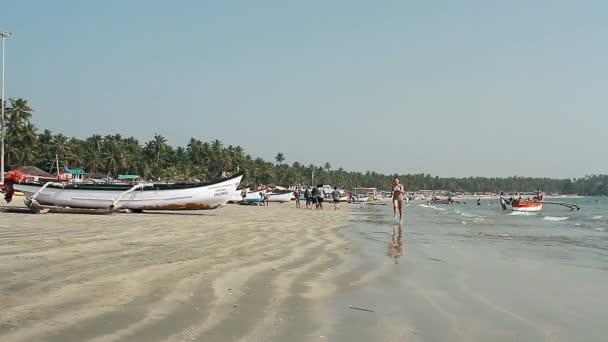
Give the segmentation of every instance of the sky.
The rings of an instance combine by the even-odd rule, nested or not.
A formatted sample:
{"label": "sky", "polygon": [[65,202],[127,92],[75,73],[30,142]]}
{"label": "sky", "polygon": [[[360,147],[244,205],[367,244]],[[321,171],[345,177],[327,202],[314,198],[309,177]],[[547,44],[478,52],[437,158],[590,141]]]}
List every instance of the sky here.
{"label": "sky", "polygon": [[392,174],[425,173],[446,177],[488,176],[497,177],[519,176],[569,178],[607,172],[608,86],[608,1],[515,0],[403,1],[314,0],[302,1],[127,1],[115,0],[93,1],[19,1],[4,1],[0,14],[0,29],[15,34],[6,40],[5,96],[26,98],[34,110],[33,121],[38,128],[80,138],[96,134],[118,134],[137,137],[142,143],[161,133],[172,146],[185,145],[192,136],[207,142],[218,138],[226,145],[241,145],[251,156],[272,160],[278,151],[284,153],[287,162],[322,165],[328,162],[335,168]]}

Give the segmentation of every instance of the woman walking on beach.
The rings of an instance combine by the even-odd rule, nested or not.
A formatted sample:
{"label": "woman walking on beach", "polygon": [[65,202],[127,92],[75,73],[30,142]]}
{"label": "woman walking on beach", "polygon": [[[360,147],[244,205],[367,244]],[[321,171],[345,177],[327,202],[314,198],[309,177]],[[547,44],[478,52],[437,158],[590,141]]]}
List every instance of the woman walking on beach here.
{"label": "woman walking on beach", "polygon": [[397,210],[398,208],[400,221],[402,220],[403,204],[403,199],[405,191],[403,184],[401,184],[399,178],[395,176],[392,189],[392,197],[393,207],[394,219],[398,218],[397,217]]}

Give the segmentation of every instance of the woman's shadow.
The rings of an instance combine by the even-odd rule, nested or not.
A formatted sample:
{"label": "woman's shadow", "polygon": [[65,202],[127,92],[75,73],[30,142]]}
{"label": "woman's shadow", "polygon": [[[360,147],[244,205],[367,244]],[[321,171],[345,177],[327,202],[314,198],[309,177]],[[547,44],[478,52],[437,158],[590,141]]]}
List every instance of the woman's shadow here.
{"label": "woman's shadow", "polygon": [[396,265],[398,263],[398,259],[403,255],[403,249],[402,226],[402,221],[398,224],[394,224],[393,229],[392,238],[388,245],[387,255],[393,258]]}

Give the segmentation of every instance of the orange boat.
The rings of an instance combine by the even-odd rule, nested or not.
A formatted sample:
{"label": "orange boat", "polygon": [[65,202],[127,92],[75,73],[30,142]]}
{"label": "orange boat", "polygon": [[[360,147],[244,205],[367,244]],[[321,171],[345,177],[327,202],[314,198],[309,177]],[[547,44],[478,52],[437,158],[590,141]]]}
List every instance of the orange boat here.
{"label": "orange boat", "polygon": [[525,211],[529,212],[540,211],[542,210],[543,202],[539,201],[517,200],[519,201],[514,201],[512,204],[512,210],[515,211]]}

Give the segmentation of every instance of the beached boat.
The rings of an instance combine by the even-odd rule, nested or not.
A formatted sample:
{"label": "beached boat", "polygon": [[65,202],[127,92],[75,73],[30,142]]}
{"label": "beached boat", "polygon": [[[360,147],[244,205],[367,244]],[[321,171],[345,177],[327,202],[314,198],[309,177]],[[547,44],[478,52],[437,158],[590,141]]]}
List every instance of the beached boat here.
{"label": "beached boat", "polygon": [[251,203],[255,203],[262,202],[263,196],[262,198],[261,194],[266,192],[266,190],[259,190],[261,191],[256,191],[248,192],[246,197],[246,201]]}
{"label": "beached boat", "polygon": [[75,208],[87,208],[100,209],[115,208],[130,209],[135,211],[148,210],[171,210],[186,209],[191,210],[214,209],[224,206],[231,198],[243,177],[242,172],[231,177],[213,182],[193,183],[141,183],[133,185],[121,184],[67,183],[58,183],[26,182],[22,183],[14,182],[12,186],[14,190],[23,192],[27,200],[35,199],[36,202],[42,205],[60,206]]}
{"label": "beached boat", "polygon": [[269,197],[269,202],[290,202],[291,200],[294,196],[294,192],[289,192],[287,193],[280,193],[282,194],[276,193],[271,193]]}
{"label": "beached boat", "polygon": [[542,210],[543,202],[537,201],[519,200],[517,200],[512,202],[512,210],[515,211],[524,211],[531,212],[540,211]]}

